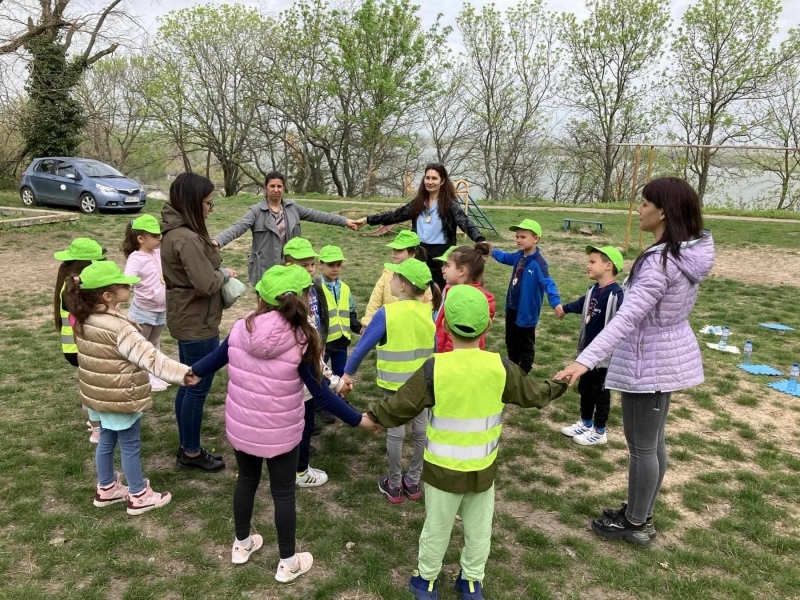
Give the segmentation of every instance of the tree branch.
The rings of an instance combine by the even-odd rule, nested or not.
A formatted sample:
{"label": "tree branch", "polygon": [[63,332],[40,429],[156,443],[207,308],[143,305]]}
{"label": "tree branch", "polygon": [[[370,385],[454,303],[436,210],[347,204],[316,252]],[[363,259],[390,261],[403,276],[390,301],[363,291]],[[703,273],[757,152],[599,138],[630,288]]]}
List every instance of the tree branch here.
{"label": "tree branch", "polygon": [[96,24],[82,58],[88,65],[95,62],[104,56],[113,52],[120,44],[115,43],[105,50],[98,53],[90,59],[90,57],[100,31],[106,19],[113,10],[123,0],[113,0],[102,12]]}

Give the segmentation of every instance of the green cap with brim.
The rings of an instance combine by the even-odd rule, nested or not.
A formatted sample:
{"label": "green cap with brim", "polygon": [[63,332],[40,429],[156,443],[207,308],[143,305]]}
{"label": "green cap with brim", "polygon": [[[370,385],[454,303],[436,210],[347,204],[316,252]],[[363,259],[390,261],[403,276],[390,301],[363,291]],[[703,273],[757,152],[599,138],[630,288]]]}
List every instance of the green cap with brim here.
{"label": "green cap with brim", "polygon": [[418,247],[420,245],[421,241],[418,235],[412,231],[408,230],[402,230],[393,241],[386,245],[387,247],[398,250]]}
{"label": "green cap with brim", "polygon": [[138,277],[125,275],[113,261],[99,261],[94,262],[83,270],[80,275],[80,285],[81,289],[89,290],[102,288],[113,285],[134,285],[142,280]]}
{"label": "green cap with brim", "polygon": [[450,246],[445,252],[442,256],[434,258],[433,260],[437,260],[442,262],[446,262],[450,254],[451,253],[458,247],[456,246]]}
{"label": "green cap with brim", "polygon": [[289,256],[295,259],[300,260],[310,258],[315,258],[319,255],[315,253],[311,244],[306,238],[295,237],[287,242],[283,249],[284,256]]}
{"label": "green cap with brim", "polygon": [[399,264],[387,263],[384,264],[385,269],[398,274],[404,277],[417,288],[423,290],[429,285],[432,280],[430,269],[425,263],[413,258],[410,258]]}
{"label": "green cap with brim", "polygon": [[297,265],[286,266],[282,265],[275,265],[265,272],[260,281],[256,284],[255,289],[263,301],[271,306],[275,306],[279,304],[277,297],[289,293],[300,296],[305,289],[311,286],[312,280],[310,274],[304,269]]}
{"label": "green cap with brim", "polygon": [[161,235],[161,230],[160,225],[157,219],[151,215],[143,215],[131,221],[131,230],[144,231],[153,235]]}
{"label": "green cap with brim", "polygon": [[538,236],[542,236],[542,229],[539,223],[534,220],[530,219],[525,219],[517,225],[508,228],[512,231],[523,230],[527,230],[531,231]]}
{"label": "green cap with brim", "polygon": [[344,261],[346,260],[340,247],[331,245],[323,247],[320,251],[319,256],[319,260],[324,263],[331,263]]}
{"label": "green cap with brim", "polygon": [[444,304],[445,319],[450,330],[461,337],[470,338],[480,337],[488,328],[490,321],[489,303],[485,295],[478,289],[472,286],[464,284],[459,284],[448,289]]}
{"label": "green cap with brim", "polygon": [[610,246],[599,247],[592,245],[587,245],[586,249],[586,253],[589,254],[596,252],[603,254],[609,259],[616,268],[618,273],[622,271],[624,266],[624,262],[622,254],[617,248]]}
{"label": "green cap with brim", "polygon": [[99,261],[105,259],[104,251],[98,242],[90,238],[83,237],[74,239],[69,246],[67,250],[56,252],[53,257],[60,262],[65,262],[77,260]]}

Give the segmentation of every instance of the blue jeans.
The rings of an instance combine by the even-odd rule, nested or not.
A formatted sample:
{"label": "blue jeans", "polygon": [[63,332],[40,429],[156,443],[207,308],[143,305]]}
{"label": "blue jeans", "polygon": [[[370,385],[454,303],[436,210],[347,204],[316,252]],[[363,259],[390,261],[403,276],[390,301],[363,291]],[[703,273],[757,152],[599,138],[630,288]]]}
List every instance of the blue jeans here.
{"label": "blue jeans", "polygon": [[119,442],[121,457],[122,469],[131,494],[137,494],[145,489],[145,485],[142,472],[140,460],[141,441],[140,437],[141,427],[141,419],[139,419],[130,428],[118,431],[101,428],[100,433],[100,438],[96,451],[96,463],[98,483],[102,488],[111,484],[115,481],[114,464],[114,453],[117,442]]}
{"label": "blue jeans", "polygon": [[[179,387],[175,400],[175,410],[180,443],[185,452],[192,453],[198,452],[201,448],[200,437],[204,403],[214,380],[214,372],[202,378],[203,379],[194,387]],[[206,340],[178,341],[179,359],[181,363],[190,366],[215,350],[219,345],[219,335]]]}
{"label": "blue jeans", "polygon": [[324,360],[326,363],[330,358],[330,366],[332,373],[340,377],[343,375],[347,360],[347,348],[340,350],[332,351],[328,350]]}

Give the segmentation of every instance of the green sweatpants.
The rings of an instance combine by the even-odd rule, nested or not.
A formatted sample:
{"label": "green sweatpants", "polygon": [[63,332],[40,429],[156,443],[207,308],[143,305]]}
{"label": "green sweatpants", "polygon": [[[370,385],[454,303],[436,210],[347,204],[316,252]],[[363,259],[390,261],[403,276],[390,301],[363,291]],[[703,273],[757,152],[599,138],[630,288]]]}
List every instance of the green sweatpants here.
{"label": "green sweatpants", "polygon": [[460,560],[463,576],[466,580],[483,581],[485,573],[485,567],[490,551],[495,495],[494,485],[487,491],[480,493],[456,494],[446,492],[425,483],[425,498],[426,516],[419,543],[418,569],[421,577],[429,581],[436,580],[441,570],[444,556],[448,547],[456,515],[460,515],[463,527],[464,543]]}

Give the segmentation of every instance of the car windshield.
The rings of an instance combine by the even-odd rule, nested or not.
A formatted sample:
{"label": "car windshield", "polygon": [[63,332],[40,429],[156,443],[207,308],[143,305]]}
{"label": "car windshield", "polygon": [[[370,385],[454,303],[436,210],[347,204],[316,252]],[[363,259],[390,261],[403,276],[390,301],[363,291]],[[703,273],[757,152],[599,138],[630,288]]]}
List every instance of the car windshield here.
{"label": "car windshield", "polygon": [[124,175],[112,167],[99,161],[85,160],[80,161],[76,161],[76,163],[85,174],[90,177],[125,177]]}

